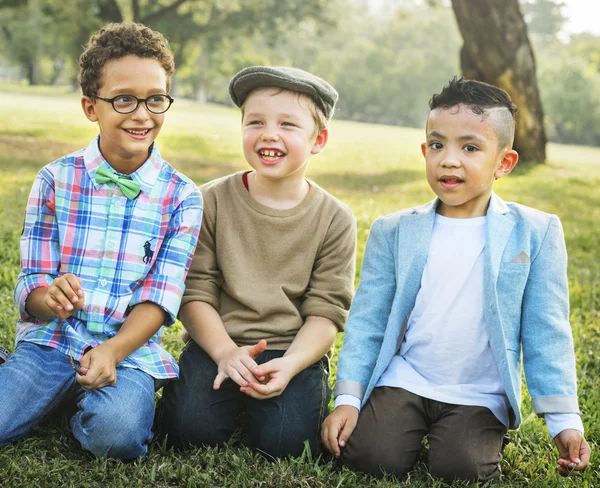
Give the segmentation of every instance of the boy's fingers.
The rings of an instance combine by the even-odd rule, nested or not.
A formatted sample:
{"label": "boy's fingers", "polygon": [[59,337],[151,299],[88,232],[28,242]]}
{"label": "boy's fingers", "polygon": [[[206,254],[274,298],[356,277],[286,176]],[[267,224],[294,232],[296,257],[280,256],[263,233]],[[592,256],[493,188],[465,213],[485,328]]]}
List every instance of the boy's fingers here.
{"label": "boy's fingers", "polygon": [[[80,298],[76,292],[71,285],[68,278],[60,280],[55,280],[54,285],[62,292],[69,302],[77,302]],[[77,283],[77,289],[79,286]]]}
{"label": "boy's fingers", "polygon": [[80,285],[80,279],[72,274],[64,275],[69,284],[72,292],[70,296],[71,301],[74,302],[78,301],[83,295],[83,291]]}
{"label": "boy's fingers", "polygon": [[252,373],[258,366],[256,362],[250,357],[243,357],[239,360],[243,366],[247,368],[248,372]]}
{"label": "boy's fingers", "polygon": [[263,385],[260,383],[255,382],[251,382],[248,386],[255,391],[261,394],[262,395],[268,395],[273,393],[277,390],[273,387],[275,385]]}
{"label": "boy's fingers", "polygon": [[57,310],[65,309],[66,310],[73,310],[73,305],[64,293],[59,287],[54,287],[53,289],[48,291],[45,297],[46,302],[48,305],[48,300],[51,300],[57,303],[60,308],[55,307],[54,309]]}
{"label": "boy's fingers", "polygon": [[585,439],[584,439],[581,446],[580,451],[580,456],[581,462],[578,467],[578,469],[584,469],[588,466],[591,454],[591,449],[589,445]]}
{"label": "boy's fingers", "polygon": [[249,347],[248,351],[250,355],[251,358],[254,359],[263,352],[266,348],[267,344],[266,340],[262,339],[256,345]]}
{"label": "boy's fingers", "polygon": [[214,390],[218,390],[223,382],[224,381],[229,377],[224,373],[220,371],[215,378],[214,382],[213,383],[213,388]]}
{"label": "boy's fingers", "polygon": [[581,463],[581,459],[579,458],[580,452],[581,442],[577,442],[575,441],[569,444],[569,457],[571,461],[572,462],[577,464]]}
{"label": "boy's fingers", "polygon": [[337,425],[330,425],[328,429],[326,446],[328,444],[330,450],[336,457],[340,457],[340,448],[338,442],[338,437],[339,429]]}
{"label": "boy's fingers", "polygon": [[346,421],[342,428],[341,432],[339,436],[339,446],[344,447],[351,436],[355,428],[356,424],[351,422],[347,419],[346,420]]}
{"label": "boy's fingers", "polygon": [[259,400],[263,400],[269,397],[266,396],[261,394],[249,386],[245,386],[247,387],[240,387],[240,391],[245,394],[251,397]]}

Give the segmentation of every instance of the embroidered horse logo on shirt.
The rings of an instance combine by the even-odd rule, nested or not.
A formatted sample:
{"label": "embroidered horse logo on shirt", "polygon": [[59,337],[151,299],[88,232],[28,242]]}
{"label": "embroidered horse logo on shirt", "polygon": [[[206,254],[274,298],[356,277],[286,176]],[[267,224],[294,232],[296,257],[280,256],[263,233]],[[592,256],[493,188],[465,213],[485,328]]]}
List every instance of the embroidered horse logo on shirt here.
{"label": "embroidered horse logo on shirt", "polygon": [[155,239],[156,238],[152,238],[152,239],[146,241],[143,246],[145,254],[143,258],[143,263],[147,264],[151,262],[154,254],[154,252],[151,248],[151,241]]}

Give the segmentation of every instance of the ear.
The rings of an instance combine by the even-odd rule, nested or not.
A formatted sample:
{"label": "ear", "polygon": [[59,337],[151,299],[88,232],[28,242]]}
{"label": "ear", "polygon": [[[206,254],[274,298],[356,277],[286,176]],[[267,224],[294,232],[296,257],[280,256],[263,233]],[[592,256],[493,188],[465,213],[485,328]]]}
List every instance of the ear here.
{"label": "ear", "polygon": [[92,122],[98,122],[98,117],[96,111],[96,105],[92,98],[87,96],[83,96],[81,100],[81,105],[84,113],[87,118]]}
{"label": "ear", "polygon": [[421,151],[424,157],[426,158],[427,147],[426,143],[422,143],[421,146]]}
{"label": "ear", "polygon": [[318,134],[311,150],[311,154],[317,154],[321,152],[323,150],[327,143],[328,139],[328,130],[329,129],[325,128]]}
{"label": "ear", "polygon": [[508,175],[513,169],[517,163],[519,158],[518,153],[514,150],[510,149],[505,152],[494,174],[495,178],[498,179]]}

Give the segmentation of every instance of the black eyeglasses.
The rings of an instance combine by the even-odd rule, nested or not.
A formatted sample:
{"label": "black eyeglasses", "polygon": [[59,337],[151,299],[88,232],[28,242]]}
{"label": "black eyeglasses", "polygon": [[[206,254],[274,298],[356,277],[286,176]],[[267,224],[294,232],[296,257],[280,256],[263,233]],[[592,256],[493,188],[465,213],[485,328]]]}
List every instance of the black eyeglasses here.
{"label": "black eyeglasses", "polygon": [[167,111],[170,107],[174,100],[171,96],[163,94],[152,95],[152,96],[145,98],[138,98],[132,95],[125,94],[110,98],[105,98],[96,94],[92,97],[102,100],[111,104],[116,112],[122,114],[128,114],[137,110],[139,103],[143,102],[148,111],[155,114],[161,114]]}

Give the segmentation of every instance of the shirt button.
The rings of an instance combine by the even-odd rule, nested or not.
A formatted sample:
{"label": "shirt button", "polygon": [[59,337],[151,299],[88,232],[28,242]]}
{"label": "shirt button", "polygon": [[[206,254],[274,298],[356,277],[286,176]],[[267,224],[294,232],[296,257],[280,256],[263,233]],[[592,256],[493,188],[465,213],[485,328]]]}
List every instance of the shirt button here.
{"label": "shirt button", "polygon": [[116,201],[115,204],[116,207],[119,208],[121,207],[121,203],[120,201]]}
{"label": "shirt button", "polygon": [[114,241],[113,241],[109,241],[108,243],[108,247],[112,249],[113,247],[114,249],[115,243]]}
{"label": "shirt button", "polygon": [[106,279],[102,279],[101,281],[100,279],[100,285],[104,287],[105,285],[106,287],[107,281]]}

